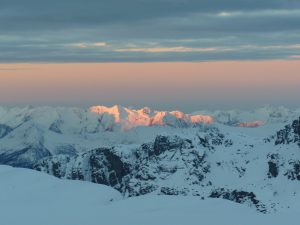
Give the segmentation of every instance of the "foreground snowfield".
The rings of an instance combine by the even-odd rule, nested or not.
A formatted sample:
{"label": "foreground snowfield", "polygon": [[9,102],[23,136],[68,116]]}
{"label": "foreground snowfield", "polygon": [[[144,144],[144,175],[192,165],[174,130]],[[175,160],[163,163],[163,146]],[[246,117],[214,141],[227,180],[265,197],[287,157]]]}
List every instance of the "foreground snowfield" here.
{"label": "foreground snowfield", "polygon": [[182,225],[186,224],[191,225],[216,225],[220,224],[225,225],[291,225],[299,223],[298,217],[300,210],[298,210],[300,203],[299,199],[295,199],[293,210],[282,213],[272,214],[265,215],[245,206],[228,201],[219,199],[212,199],[202,200],[196,197],[162,196],[147,195],[142,197],[131,198],[123,200],[120,193],[113,189],[102,185],[76,181],[61,180],[48,175],[31,170],[14,168],[7,166],[0,166],[0,225],[120,225]]}
{"label": "foreground snowfield", "polygon": [[99,217],[99,209],[104,205],[108,205],[112,200],[121,200],[121,196],[115,189],[101,185],[95,185],[87,182],[69,181],[63,181],[48,175],[25,169],[20,169],[4,166],[0,166],[0,224],[7,225],[64,225],[87,224],[86,221],[98,221]]}

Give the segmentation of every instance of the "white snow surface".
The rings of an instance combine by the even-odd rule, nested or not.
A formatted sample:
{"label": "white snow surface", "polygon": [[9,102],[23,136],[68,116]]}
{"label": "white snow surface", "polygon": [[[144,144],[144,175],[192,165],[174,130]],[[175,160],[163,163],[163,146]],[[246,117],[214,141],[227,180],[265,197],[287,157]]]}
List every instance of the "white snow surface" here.
{"label": "white snow surface", "polygon": [[300,203],[299,198],[293,199],[294,207],[294,211],[284,212],[273,214],[262,214],[250,208],[229,201],[218,199],[210,199],[202,200],[196,197],[162,196],[149,195],[126,199],[122,199],[120,193],[111,188],[102,185],[76,181],[61,180],[39,172],[26,169],[18,169],[7,166],[0,166],[0,224],[7,225],[125,225],[231,225],[294,225],[298,224],[299,207]]}

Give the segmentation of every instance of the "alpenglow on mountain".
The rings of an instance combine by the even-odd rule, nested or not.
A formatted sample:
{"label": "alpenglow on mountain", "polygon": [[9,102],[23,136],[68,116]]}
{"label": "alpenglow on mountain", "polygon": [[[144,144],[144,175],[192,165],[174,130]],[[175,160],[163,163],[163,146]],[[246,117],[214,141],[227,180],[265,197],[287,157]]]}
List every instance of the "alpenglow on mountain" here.
{"label": "alpenglow on mountain", "polygon": [[250,111],[233,110],[225,111],[201,111],[188,114],[178,111],[156,111],[146,107],[138,110],[119,106],[108,107],[102,106],[94,106],[87,109],[66,107],[0,107],[0,163],[16,167],[29,168],[49,174],[64,180],[81,180],[111,187],[118,191],[123,198],[154,195],[191,196],[201,199],[221,199],[245,205],[260,213],[274,213],[297,209],[299,205],[296,200],[300,195],[300,118],[300,110],[293,110],[282,107],[274,107],[268,106]]}

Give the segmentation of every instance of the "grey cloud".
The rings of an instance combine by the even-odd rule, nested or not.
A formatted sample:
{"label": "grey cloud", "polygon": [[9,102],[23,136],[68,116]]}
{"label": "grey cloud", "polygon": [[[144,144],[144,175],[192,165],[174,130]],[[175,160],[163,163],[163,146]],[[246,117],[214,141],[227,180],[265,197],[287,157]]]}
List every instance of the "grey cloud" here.
{"label": "grey cloud", "polygon": [[228,0],[224,1],[216,0],[212,0],[208,1],[204,0],[137,0],[91,0],[87,1],[83,0],[48,0],[44,1],[36,0],[7,0],[9,1],[1,0],[0,17],[0,27],[2,32],[22,31],[31,30],[41,30],[62,29],[68,27],[77,28],[81,26],[96,26],[112,24],[120,24],[129,25],[138,21],[146,21],[159,18],[178,17],[184,17],[189,14],[194,13],[215,13],[225,11],[244,11],[255,10],[278,9],[293,9],[300,6],[299,1],[295,0]]}
{"label": "grey cloud", "polygon": [[[287,58],[291,55],[300,55],[299,48],[263,48],[263,46],[278,45],[294,45],[300,43],[300,0],[212,0],[208,1],[200,0],[91,0],[49,0],[45,1],[37,0],[0,0],[0,62],[48,61],[55,62],[118,61],[197,61],[239,59],[268,59]],[[128,49],[128,45],[138,48],[193,48],[197,49],[208,48],[234,48],[234,51],[221,51],[207,52],[203,51],[169,52],[137,52],[127,51],[117,52],[116,49]],[[79,43],[87,43],[88,48],[77,48]],[[107,46],[96,46],[95,42],[106,42]],[[238,48],[247,45],[257,46],[257,48]]]}

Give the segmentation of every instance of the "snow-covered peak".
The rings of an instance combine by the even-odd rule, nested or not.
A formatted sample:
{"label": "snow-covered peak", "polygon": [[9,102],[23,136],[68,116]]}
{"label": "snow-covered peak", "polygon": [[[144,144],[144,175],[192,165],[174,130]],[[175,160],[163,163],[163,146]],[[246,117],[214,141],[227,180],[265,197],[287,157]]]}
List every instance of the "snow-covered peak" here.
{"label": "snow-covered peak", "polygon": [[128,108],[124,108],[117,105],[115,105],[111,107],[101,106],[94,106],[90,107],[89,111],[94,113],[101,114],[107,113],[107,114],[111,115],[115,118],[115,122],[118,123],[122,122],[121,121],[121,113],[125,113],[126,111],[124,110]]}
{"label": "snow-covered peak", "polygon": [[113,116],[115,123],[120,124],[123,129],[129,129],[140,126],[153,126],[157,125],[164,126],[169,125],[167,126],[177,127],[182,125],[189,126],[195,124],[203,123],[208,124],[213,123],[213,117],[206,115],[194,115],[186,114],[180,111],[170,111],[172,112],[165,111],[161,111],[151,110],[148,106],[141,109],[133,109],[116,105],[111,107],[101,106],[94,106],[90,107],[89,111],[101,115],[108,114]]}
{"label": "snow-covered peak", "polygon": [[219,110],[209,111],[205,110],[192,113],[194,115],[201,114],[210,115],[214,118],[215,122],[228,125],[241,127],[252,127],[259,126],[267,124],[282,123],[287,123],[292,119],[296,119],[300,114],[300,109],[293,110],[282,106],[273,106],[267,105],[261,108],[250,110],[241,110],[237,109],[229,110]]}
{"label": "snow-covered peak", "polygon": [[293,110],[283,107],[278,107],[266,106],[259,109],[248,111],[237,110],[199,111],[194,113],[188,114],[181,111],[159,111],[151,109],[148,107],[137,109],[116,105],[111,107],[101,106],[93,106],[87,109],[83,108],[69,107],[50,107],[46,106],[40,107],[0,107],[0,124],[2,127],[0,132],[2,137],[10,130],[18,128],[24,123],[31,122],[36,124],[44,130],[50,130],[57,133],[66,134],[98,133],[104,131],[112,131],[129,130],[139,127],[154,127],[158,126],[179,128],[186,127],[194,127],[200,124],[223,124],[236,127],[257,127],[257,126],[289,122],[291,120],[298,118],[300,114],[300,110]]}
{"label": "snow-covered peak", "polygon": [[263,121],[259,120],[257,121],[245,122],[241,122],[236,125],[236,126],[241,127],[258,127],[263,125],[264,123]]}

